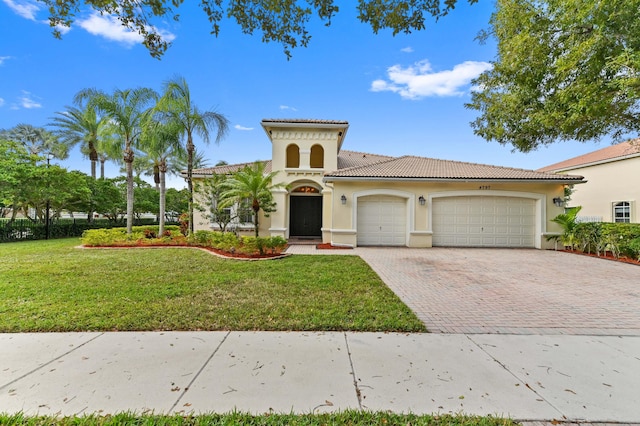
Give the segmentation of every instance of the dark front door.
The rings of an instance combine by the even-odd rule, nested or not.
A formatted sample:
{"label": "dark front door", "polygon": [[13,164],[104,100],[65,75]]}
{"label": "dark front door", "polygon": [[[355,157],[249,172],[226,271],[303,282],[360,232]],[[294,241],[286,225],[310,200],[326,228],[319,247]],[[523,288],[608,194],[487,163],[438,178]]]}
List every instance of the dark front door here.
{"label": "dark front door", "polygon": [[321,237],[322,215],[322,196],[290,196],[290,236],[295,237]]}

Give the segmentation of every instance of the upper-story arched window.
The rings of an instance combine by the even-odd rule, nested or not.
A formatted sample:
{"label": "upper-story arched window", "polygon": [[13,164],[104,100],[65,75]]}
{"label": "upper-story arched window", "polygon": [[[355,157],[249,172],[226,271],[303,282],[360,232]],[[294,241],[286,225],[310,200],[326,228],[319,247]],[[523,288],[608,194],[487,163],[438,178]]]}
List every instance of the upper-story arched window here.
{"label": "upper-story arched window", "polygon": [[296,144],[292,144],[287,146],[286,153],[286,168],[300,168],[300,157],[299,148]]}
{"label": "upper-story arched window", "polygon": [[310,164],[311,168],[324,168],[324,148],[320,145],[315,145],[311,147]]}

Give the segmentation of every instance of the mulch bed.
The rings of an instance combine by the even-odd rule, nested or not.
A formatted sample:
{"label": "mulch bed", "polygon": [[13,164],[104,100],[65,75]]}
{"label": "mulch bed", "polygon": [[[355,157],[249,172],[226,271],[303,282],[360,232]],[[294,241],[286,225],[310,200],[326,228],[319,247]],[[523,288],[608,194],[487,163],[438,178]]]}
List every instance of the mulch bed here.
{"label": "mulch bed", "polygon": [[602,253],[598,256],[597,254],[593,253],[589,253],[577,251],[565,250],[558,250],[567,253],[586,256],[613,261],[630,264],[636,265],[640,265],[640,261],[630,258],[622,256],[616,259],[610,252]]}
{"label": "mulch bed", "polygon": [[336,246],[329,243],[322,243],[316,245],[316,249],[353,249],[353,247],[343,246]]}
{"label": "mulch bed", "polygon": [[209,247],[194,246],[183,244],[136,244],[132,245],[126,245],[120,246],[116,245],[108,246],[80,246],[80,248],[89,249],[120,249],[143,248],[189,248],[198,249],[209,252],[219,257],[240,260],[258,260],[277,259],[287,257],[291,254],[289,253],[269,253],[261,255],[259,254],[232,253]]}

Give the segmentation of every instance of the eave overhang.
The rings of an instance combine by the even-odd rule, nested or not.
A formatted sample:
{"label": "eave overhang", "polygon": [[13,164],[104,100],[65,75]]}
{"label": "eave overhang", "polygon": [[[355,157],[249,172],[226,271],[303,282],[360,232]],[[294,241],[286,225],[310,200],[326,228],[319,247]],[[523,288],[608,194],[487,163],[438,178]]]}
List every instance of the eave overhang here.
{"label": "eave overhang", "polygon": [[342,145],[349,127],[348,122],[344,121],[316,120],[288,120],[264,119],[260,122],[262,127],[270,141],[273,142],[272,137],[272,129],[307,129],[338,130],[338,151],[340,151]]}
{"label": "eave overhang", "polygon": [[325,176],[322,182],[351,181],[357,181],[370,182],[374,181],[397,182],[461,182],[465,183],[472,182],[487,182],[510,183],[546,183],[569,184],[580,184],[588,182],[582,178],[578,179],[515,179],[493,178],[428,178],[430,177],[421,178],[411,177],[413,178],[390,177],[362,177],[330,176]]}

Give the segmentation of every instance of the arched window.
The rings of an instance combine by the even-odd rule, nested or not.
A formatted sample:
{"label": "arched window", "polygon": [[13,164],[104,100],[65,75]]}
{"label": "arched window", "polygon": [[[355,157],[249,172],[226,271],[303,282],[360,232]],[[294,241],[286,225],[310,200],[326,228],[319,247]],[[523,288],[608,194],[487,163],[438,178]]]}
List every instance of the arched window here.
{"label": "arched window", "polygon": [[318,145],[311,146],[310,164],[311,168],[324,168],[324,150],[322,146]]}
{"label": "arched window", "polygon": [[296,144],[292,144],[287,146],[286,153],[286,168],[299,168],[300,162],[300,157],[299,148]]}
{"label": "arched window", "polygon": [[320,192],[317,188],[310,186],[302,186],[295,188],[292,192],[292,193],[301,194],[317,194]]}
{"label": "arched window", "polygon": [[614,204],[614,222],[622,222],[629,223],[631,214],[630,207],[630,202],[619,202]]}

